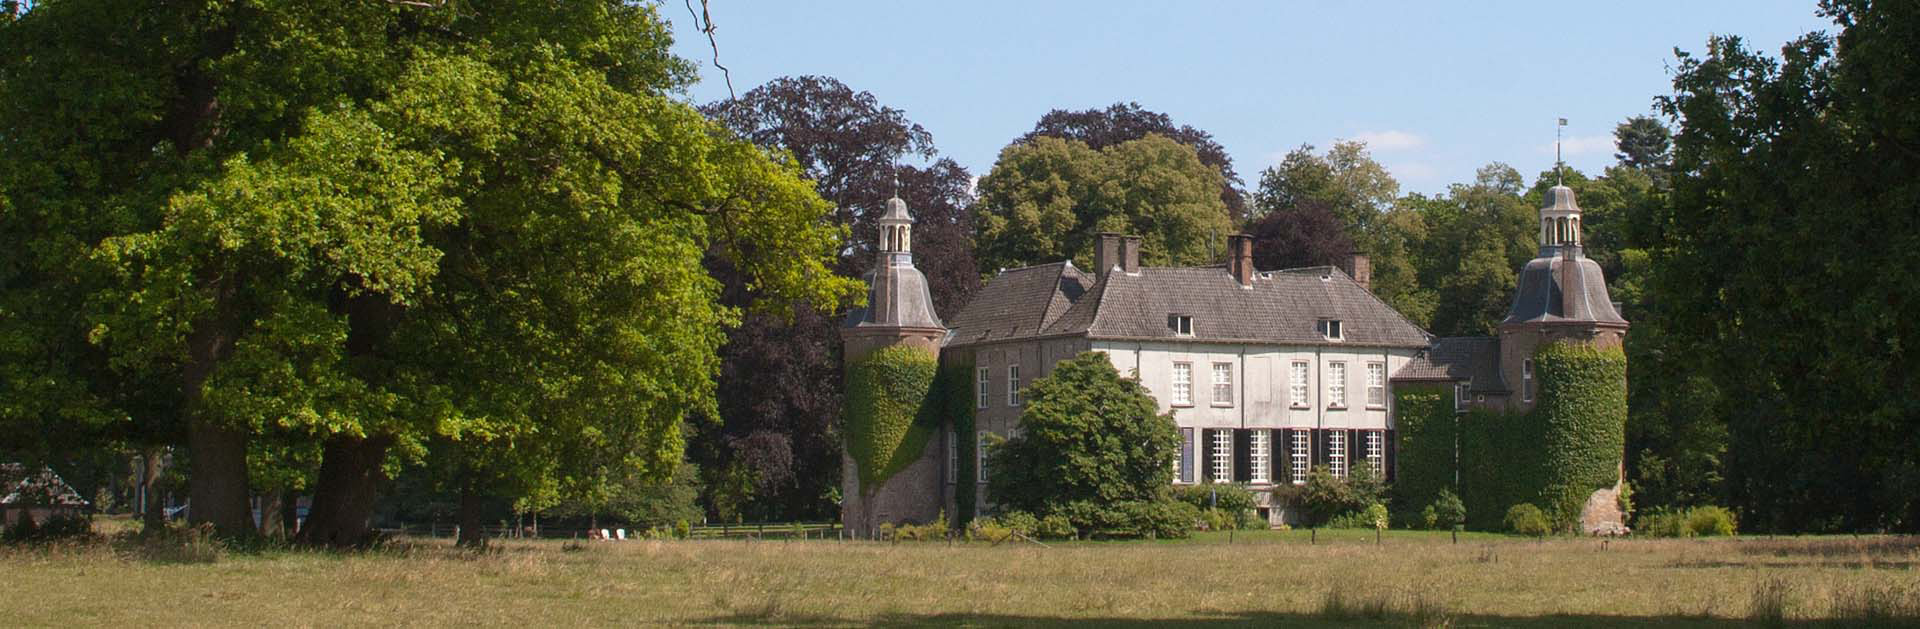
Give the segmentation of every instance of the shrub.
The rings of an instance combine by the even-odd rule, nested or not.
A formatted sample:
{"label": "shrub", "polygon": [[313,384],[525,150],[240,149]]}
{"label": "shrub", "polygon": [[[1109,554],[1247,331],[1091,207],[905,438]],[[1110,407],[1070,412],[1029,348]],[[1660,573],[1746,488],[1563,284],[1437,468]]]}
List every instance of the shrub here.
{"label": "shrub", "polygon": [[1324,522],[1323,527],[1333,529],[1369,529],[1373,528],[1368,515],[1361,511],[1351,511],[1331,517]]}
{"label": "shrub", "polygon": [[1436,524],[1451,529],[1464,525],[1467,515],[1466,507],[1463,501],[1458,496],[1448,489],[1442,489],[1434,502],[1430,507],[1434,512]]}
{"label": "shrub", "polygon": [[974,520],[967,528],[967,539],[977,541],[1002,542],[1012,537],[1013,530],[1001,523],[998,519],[991,517],[982,517]]}
{"label": "shrub", "polygon": [[1687,512],[1685,529],[1693,536],[1732,536],[1737,530],[1735,516],[1725,508],[1710,505],[1692,508]]}
{"label": "shrub", "polygon": [[1438,528],[1438,516],[1434,505],[1429,505],[1423,508],[1416,525],[1420,528],[1427,529],[1434,529]]}
{"label": "shrub", "polygon": [[1024,535],[1031,535],[1035,533],[1040,521],[1032,514],[1022,511],[1011,511],[998,516],[999,523],[1011,531]]}
{"label": "shrub", "polygon": [[1126,535],[1176,539],[1189,537],[1199,512],[1192,505],[1172,500],[1134,501],[1116,505],[1120,518],[1118,532]]}
{"label": "shrub", "polygon": [[1325,466],[1315,466],[1310,473],[1308,481],[1301,493],[1300,504],[1309,523],[1324,523],[1336,515],[1350,512],[1363,511],[1370,505],[1383,502],[1385,498],[1384,487],[1368,465],[1355,466],[1349,478],[1335,478]]}
{"label": "shrub", "polygon": [[674,524],[673,531],[673,536],[678,539],[688,539],[691,535],[691,528],[689,523],[686,519],[681,519]]}
{"label": "shrub", "polygon": [[1545,513],[1538,507],[1529,503],[1520,503],[1512,506],[1507,512],[1503,522],[1509,531],[1518,534],[1539,537],[1544,536],[1553,531],[1552,526]]}
{"label": "shrub", "polygon": [[1388,528],[1389,514],[1385,505],[1378,503],[1374,503],[1368,507],[1364,514],[1369,524],[1369,528],[1382,529]]}
{"label": "shrub", "polygon": [[1075,537],[1077,532],[1070,521],[1065,516],[1058,514],[1050,514],[1040,520],[1035,530],[1036,536],[1046,539],[1066,539]]}
{"label": "shrub", "polygon": [[988,488],[996,504],[1037,514],[1065,513],[1083,533],[1091,521],[1100,519],[1097,508],[1069,507],[1075,503],[1114,505],[1130,501],[1155,501],[1166,496],[1181,443],[1180,435],[1170,415],[1158,412],[1158,403],[1138,381],[1121,376],[1105,353],[1087,351],[1055,365],[1050,374],[1036,380],[1024,390],[1025,401],[1019,421],[1022,430],[988,453]]}

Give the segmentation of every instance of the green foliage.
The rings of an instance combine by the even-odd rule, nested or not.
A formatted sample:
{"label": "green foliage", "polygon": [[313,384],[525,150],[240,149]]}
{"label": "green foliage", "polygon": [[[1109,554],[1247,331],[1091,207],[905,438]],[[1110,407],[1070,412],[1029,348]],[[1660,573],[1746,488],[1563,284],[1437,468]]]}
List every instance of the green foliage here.
{"label": "green foliage", "polygon": [[1342,514],[1366,511],[1372,505],[1381,503],[1385,498],[1385,488],[1367,465],[1354,466],[1347,478],[1337,478],[1324,466],[1313,466],[1299,501],[1309,525],[1321,525]]}
{"label": "green foliage", "polygon": [[637,528],[666,526],[677,521],[697,519],[704,514],[697,502],[702,485],[698,468],[689,462],[682,462],[666,480],[650,479],[634,469],[602,471],[610,476],[604,481],[590,484],[593,490],[559,502],[551,512],[558,516],[612,516],[615,520],[628,523]]}
{"label": "green foliage", "polygon": [[1034,533],[1038,527],[1039,520],[1030,513],[1022,511],[1011,511],[1002,514],[997,518],[998,522],[1010,530],[1021,534],[1030,535]]}
{"label": "green foliage", "polygon": [[1632,532],[1637,535],[1651,537],[1684,537],[1691,536],[1691,532],[1686,526],[1686,512],[1682,510],[1673,510],[1662,506],[1644,512],[1637,518]]}
{"label": "green foliage", "polygon": [[1688,512],[1686,519],[1686,528],[1695,536],[1733,536],[1737,529],[1735,516],[1725,508],[1710,505],[1691,508]]}
{"label": "green foliage", "polygon": [[951,429],[947,437],[955,440],[956,454],[954,493],[956,507],[955,522],[970,522],[977,512],[977,449],[974,390],[974,363],[957,361],[940,367],[936,383],[940,413]]}
{"label": "green foliage", "polygon": [[1464,525],[1466,521],[1467,513],[1464,502],[1451,491],[1443,489],[1430,507],[1434,517],[1428,528],[1436,525],[1450,529]]}
{"label": "green foliage", "polygon": [[1158,413],[1158,405],[1138,382],[1121,377],[1104,352],[1087,352],[1057,364],[1048,376],[1035,380],[1026,390],[1020,433],[993,449],[988,467],[990,493],[1002,507],[1039,514],[1056,513],[1065,503],[1084,502],[1111,505],[1127,501],[1159,500],[1167,491],[1180,438],[1171,416]]}
{"label": "green foliage", "polygon": [[1920,450],[1914,446],[1914,418],[1920,417],[1920,370],[1914,370],[1920,277],[1906,270],[1920,267],[1920,178],[1920,120],[1910,113],[1920,109],[1920,8],[1911,3],[1826,0],[1820,10],[1838,26],[1838,35],[1813,32],[1789,42],[1772,58],[1733,36],[1710,37],[1704,53],[1679,53],[1670,95],[1657,100],[1662,113],[1676,121],[1670,202],[1647,222],[1658,227],[1650,292],[1665,308],[1674,346],[1723,396],[1729,438],[1725,461],[1727,500],[1748,517],[1747,526],[1768,530],[1920,531]]}
{"label": "green foliage", "polygon": [[933,404],[928,404],[936,371],[935,358],[924,350],[903,346],[893,346],[877,350],[848,368],[844,427],[849,455],[854,459],[863,492],[873,492],[890,477],[920,457],[939,424]]}
{"label": "green foliage", "polygon": [[1043,136],[1003,149],[992,171],[980,179],[977,209],[977,256],[983,272],[1070,259],[1079,267],[1090,269],[1098,232],[1111,231],[1142,236],[1141,263],[1151,265],[1197,265],[1215,262],[1208,256],[1210,242],[1235,230],[1219,194],[1225,184],[1220,169],[1201,163],[1193,148],[1154,133],[1097,150],[1080,141]]}
{"label": "green foliage", "polygon": [[931,541],[945,539],[952,531],[946,516],[943,510],[934,521],[919,525],[905,524],[893,529],[893,538],[902,541]]}
{"label": "green foliage", "polygon": [[1539,507],[1529,503],[1522,503],[1511,506],[1506,512],[1502,521],[1506,531],[1518,534],[1539,537],[1547,535],[1553,532],[1554,528],[1547,516]]}
{"label": "green foliage", "polygon": [[1540,348],[1533,358],[1540,391],[1531,415],[1546,431],[1541,445],[1545,486],[1541,490],[1540,499],[1551,501],[1549,508],[1562,528],[1572,528],[1592,491],[1619,483],[1619,467],[1624,448],[1624,433],[1627,414],[1626,361],[1621,350],[1601,350],[1582,345],[1555,343]]}
{"label": "green foliage", "polygon": [[1034,530],[1036,536],[1045,539],[1065,539],[1074,537],[1077,533],[1069,519],[1062,514],[1055,513],[1042,518]]}
{"label": "green foliage", "polygon": [[1171,497],[1199,509],[1211,530],[1260,528],[1264,523],[1257,521],[1255,514],[1259,501],[1254,493],[1243,485],[1224,483],[1203,483],[1205,484],[1175,486]]}
{"label": "green foliage", "polygon": [[1001,518],[989,517],[975,518],[968,524],[964,532],[965,537],[970,541],[985,541],[997,543],[1005,541],[1012,538],[1014,530],[1002,523]]}
{"label": "green foliage", "polygon": [[1395,479],[1390,490],[1394,503],[1404,509],[1432,503],[1441,493],[1452,487],[1455,469],[1455,448],[1459,418],[1455,412],[1452,387],[1435,384],[1397,383],[1393,388],[1397,445]]}
{"label": "green foliage", "polygon": [[1737,533],[1737,519],[1731,511],[1719,506],[1706,505],[1682,509],[1674,509],[1663,507],[1652,509],[1641,515],[1635,522],[1634,533],[1638,535],[1658,537],[1730,536]]}

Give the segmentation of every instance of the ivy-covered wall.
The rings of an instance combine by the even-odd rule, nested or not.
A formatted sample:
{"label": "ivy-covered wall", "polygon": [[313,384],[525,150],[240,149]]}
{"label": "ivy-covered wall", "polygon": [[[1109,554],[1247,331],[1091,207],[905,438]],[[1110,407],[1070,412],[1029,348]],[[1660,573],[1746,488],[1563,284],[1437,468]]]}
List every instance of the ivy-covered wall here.
{"label": "ivy-covered wall", "polygon": [[1460,495],[1468,510],[1468,527],[1497,530],[1508,507],[1526,501],[1547,511],[1563,526],[1573,523],[1593,490],[1614,486],[1623,452],[1626,414],[1626,359],[1622,350],[1554,342],[1538,349],[1533,357],[1539,395],[1533,410],[1524,414],[1478,409],[1457,415],[1450,386],[1414,385],[1396,391],[1396,419],[1400,438],[1395,495],[1401,510],[1416,510],[1432,501],[1440,489],[1453,483],[1453,426],[1458,425]]}
{"label": "ivy-covered wall", "polygon": [[1401,512],[1415,513],[1433,502],[1442,488],[1452,488],[1454,480],[1456,428],[1453,387],[1440,384],[1411,384],[1395,387],[1396,431],[1396,468],[1392,490],[1395,504]]}
{"label": "ivy-covered wall", "polygon": [[861,489],[868,494],[878,489],[886,480],[918,458],[942,424],[929,401],[937,371],[936,358],[925,350],[904,346],[892,346],[877,350],[850,366],[847,373],[844,424],[847,451],[855,461]]}
{"label": "ivy-covered wall", "polygon": [[956,439],[956,462],[954,474],[955,510],[948,520],[956,526],[965,526],[976,513],[977,487],[975,423],[974,364],[970,362],[954,361],[941,367],[936,385],[940,418],[949,423],[952,431],[950,438]]}

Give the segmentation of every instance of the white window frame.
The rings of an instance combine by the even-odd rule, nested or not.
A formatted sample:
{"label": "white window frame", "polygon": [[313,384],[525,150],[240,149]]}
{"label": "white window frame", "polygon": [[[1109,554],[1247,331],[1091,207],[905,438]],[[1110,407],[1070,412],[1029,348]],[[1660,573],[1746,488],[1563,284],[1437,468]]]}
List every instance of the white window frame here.
{"label": "white window frame", "polygon": [[1189,315],[1169,314],[1169,327],[1175,336],[1186,337],[1190,337],[1194,335],[1192,317]]}
{"label": "white window frame", "polygon": [[977,409],[988,409],[990,400],[991,367],[977,367]]}
{"label": "white window frame", "polygon": [[1386,405],[1386,366],[1384,362],[1372,361],[1366,364],[1367,405],[1371,409],[1384,409]]}
{"label": "white window frame", "polygon": [[1347,376],[1346,363],[1342,361],[1330,361],[1328,365],[1327,386],[1328,408],[1347,408]]}
{"label": "white window frame", "polygon": [[1348,477],[1347,458],[1347,439],[1348,431],[1335,429],[1328,432],[1328,467],[1333,476],[1337,478],[1344,478]]}
{"label": "white window frame", "polygon": [[1171,376],[1171,404],[1175,406],[1189,406],[1193,405],[1192,394],[1192,362],[1176,361],[1172,365]]}
{"label": "white window frame", "polygon": [[1012,364],[1007,367],[1008,386],[1007,387],[1007,405],[1011,407],[1021,406],[1022,402],[1019,392],[1021,383],[1020,365],[1016,364]]}
{"label": "white window frame", "polygon": [[1249,463],[1251,467],[1249,482],[1257,484],[1271,484],[1271,431],[1263,429],[1257,429],[1252,432],[1249,441]]}
{"label": "white window frame", "polygon": [[1376,479],[1385,479],[1385,431],[1375,430],[1368,430],[1363,433],[1365,441],[1364,446],[1364,457],[1374,473]]}
{"label": "white window frame", "polygon": [[1223,483],[1232,482],[1233,476],[1233,430],[1217,429],[1211,431],[1213,438],[1209,446],[1212,452],[1210,463],[1211,478],[1213,482]]}
{"label": "white window frame", "polygon": [[1523,359],[1522,380],[1522,392],[1523,402],[1532,402],[1534,399],[1534,364],[1532,359]]}
{"label": "white window frame", "polygon": [[981,430],[976,433],[976,470],[977,482],[983,483],[987,481],[987,452],[989,445],[989,431]]}
{"label": "white window frame", "polygon": [[1291,363],[1290,379],[1289,384],[1290,406],[1294,408],[1306,409],[1310,407],[1310,372],[1311,366],[1308,361],[1298,360]]}
{"label": "white window frame", "polygon": [[1311,435],[1309,430],[1292,430],[1291,434],[1290,469],[1293,484],[1300,485],[1306,484],[1311,464]]}
{"label": "white window frame", "polygon": [[1455,403],[1454,408],[1456,412],[1465,412],[1468,408],[1468,403],[1470,382],[1455,382],[1454,391]]}
{"label": "white window frame", "polygon": [[947,462],[946,481],[950,484],[957,483],[957,473],[958,453],[957,444],[959,436],[957,432],[949,431],[949,437],[947,445]]}
{"label": "white window frame", "polygon": [[1212,362],[1212,406],[1231,407],[1233,403],[1233,366],[1231,362]]}
{"label": "white window frame", "polygon": [[1344,327],[1341,320],[1337,319],[1322,319],[1319,324],[1320,330],[1326,340],[1335,341],[1339,341],[1344,340]]}

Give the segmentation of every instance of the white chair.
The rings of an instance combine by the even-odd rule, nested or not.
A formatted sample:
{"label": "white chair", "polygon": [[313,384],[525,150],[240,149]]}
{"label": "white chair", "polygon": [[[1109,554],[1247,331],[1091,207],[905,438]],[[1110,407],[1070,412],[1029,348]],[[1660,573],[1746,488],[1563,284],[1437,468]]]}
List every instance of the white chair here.
{"label": "white chair", "polygon": [[617,540],[623,541],[627,540],[627,535],[625,529],[616,529],[615,533]]}

